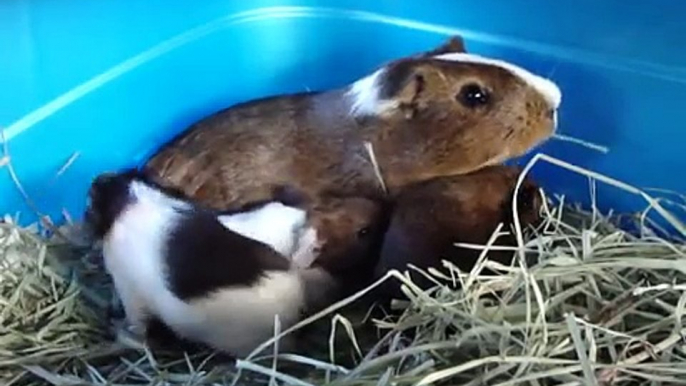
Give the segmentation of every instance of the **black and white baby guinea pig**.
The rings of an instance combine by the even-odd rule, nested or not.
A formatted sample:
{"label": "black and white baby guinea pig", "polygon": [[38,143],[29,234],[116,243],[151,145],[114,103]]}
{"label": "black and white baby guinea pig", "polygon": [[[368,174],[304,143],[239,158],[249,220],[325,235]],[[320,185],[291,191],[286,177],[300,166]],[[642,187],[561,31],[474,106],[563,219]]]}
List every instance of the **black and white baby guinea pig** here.
{"label": "black and white baby guinea pig", "polygon": [[[131,169],[122,172],[99,175],[91,184],[86,219],[97,239],[101,240],[106,269],[112,277],[117,292],[122,301],[127,320],[134,331],[144,335],[149,322],[158,320],[179,337],[188,341],[204,344],[235,356],[243,356],[273,335],[275,314],[279,316],[282,330],[296,323],[308,309],[310,300],[323,301],[321,294],[328,293],[333,285],[324,263],[313,263],[328,250],[319,230],[310,230],[307,211],[275,200],[254,204],[241,211],[219,214],[195,204],[177,190],[164,187],[143,171]],[[287,337],[279,342],[281,349],[286,350],[293,345]],[[291,260],[294,255],[304,262],[302,267],[295,267]]]}

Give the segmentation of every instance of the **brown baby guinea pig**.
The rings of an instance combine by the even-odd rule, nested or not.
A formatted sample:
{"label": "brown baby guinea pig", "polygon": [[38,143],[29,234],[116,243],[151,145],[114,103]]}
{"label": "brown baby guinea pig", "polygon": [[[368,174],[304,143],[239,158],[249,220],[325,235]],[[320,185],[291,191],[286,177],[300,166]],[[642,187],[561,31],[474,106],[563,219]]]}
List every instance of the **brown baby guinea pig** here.
{"label": "brown baby guinea pig", "polygon": [[372,281],[383,241],[383,235],[387,229],[391,214],[391,203],[386,200],[380,200],[362,196],[344,196],[328,192],[314,198],[298,193],[291,189],[287,197],[282,193],[277,194],[277,199],[294,204],[306,210],[309,229],[313,230],[312,235],[302,235],[304,248],[298,248],[290,258],[294,267],[315,272],[319,270],[327,273],[318,277],[327,283],[319,283],[316,278],[307,282],[311,286],[319,289],[306,290],[310,311],[316,310],[362,289]]}
{"label": "brown baby guinea pig", "polygon": [[[442,260],[448,260],[462,271],[469,272],[475,265],[482,250],[455,246],[455,243],[486,245],[499,223],[503,223],[502,231],[512,234],[498,237],[493,245],[500,246],[517,246],[511,226],[513,222],[512,199],[521,168],[506,166],[492,166],[466,175],[439,178],[409,186],[398,196],[376,270],[376,275],[381,276],[392,269],[409,272],[414,282],[425,289],[429,280],[407,266],[411,264],[425,270],[430,266],[442,270]],[[533,180],[526,177],[518,192],[518,212],[522,229],[538,225],[540,220],[541,195]],[[487,259],[506,264],[512,261],[514,251],[488,251]],[[395,297],[402,296],[398,281],[390,281],[381,291],[382,295]]]}
{"label": "brown baby guinea pig", "polygon": [[203,204],[221,210],[264,199],[269,195],[268,185],[290,184],[315,196],[323,191],[380,196],[384,194],[366,145],[370,144],[387,191],[394,195],[406,185],[441,176],[463,174],[522,155],[554,133],[557,125],[557,111],[561,101],[561,92],[556,84],[514,64],[467,53],[461,38],[455,37],[433,50],[391,61],[365,76],[337,89],[272,96],[233,105],[198,121],[161,148],[146,164],[152,171]]}

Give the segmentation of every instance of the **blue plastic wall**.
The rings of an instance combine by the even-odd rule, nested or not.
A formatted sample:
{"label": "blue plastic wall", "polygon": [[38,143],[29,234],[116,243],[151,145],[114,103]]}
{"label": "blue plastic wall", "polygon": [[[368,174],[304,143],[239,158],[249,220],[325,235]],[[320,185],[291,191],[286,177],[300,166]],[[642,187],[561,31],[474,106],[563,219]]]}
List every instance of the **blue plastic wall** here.
{"label": "blue plastic wall", "polygon": [[[59,221],[63,209],[79,219],[90,178],[102,171],[141,162],[160,144],[198,118],[233,103],[270,94],[339,87],[367,73],[386,60],[432,48],[452,34],[464,35],[470,51],[514,61],[557,81],[564,92],[559,126],[563,133],[607,146],[611,152],[604,154],[565,142],[551,141],[537,150],[638,186],[686,191],[686,157],[682,156],[686,127],[681,110],[686,103],[686,2],[670,0],[633,1],[619,0],[529,0],[363,1],[97,0],[4,0],[0,2],[0,120],[16,174],[39,210]],[[588,204],[588,180],[556,167],[540,164],[533,172],[546,187]],[[6,168],[0,170],[0,213],[21,214],[22,223],[35,220]],[[601,208],[635,209],[636,199],[617,190],[599,186],[598,203]],[[59,171],[75,154],[79,154],[65,171]]]}

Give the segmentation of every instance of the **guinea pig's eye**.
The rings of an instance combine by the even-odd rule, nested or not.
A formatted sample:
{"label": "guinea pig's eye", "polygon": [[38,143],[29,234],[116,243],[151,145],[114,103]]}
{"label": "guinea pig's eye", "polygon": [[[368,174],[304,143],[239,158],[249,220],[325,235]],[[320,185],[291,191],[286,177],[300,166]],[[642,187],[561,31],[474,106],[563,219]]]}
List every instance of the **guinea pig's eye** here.
{"label": "guinea pig's eye", "polygon": [[357,231],[357,237],[360,238],[366,237],[369,233],[369,228],[366,227],[361,229]]}
{"label": "guinea pig's eye", "polygon": [[458,101],[468,108],[475,108],[479,106],[485,105],[489,102],[490,98],[489,94],[484,88],[479,85],[475,83],[470,83],[463,86],[460,91],[457,97]]}

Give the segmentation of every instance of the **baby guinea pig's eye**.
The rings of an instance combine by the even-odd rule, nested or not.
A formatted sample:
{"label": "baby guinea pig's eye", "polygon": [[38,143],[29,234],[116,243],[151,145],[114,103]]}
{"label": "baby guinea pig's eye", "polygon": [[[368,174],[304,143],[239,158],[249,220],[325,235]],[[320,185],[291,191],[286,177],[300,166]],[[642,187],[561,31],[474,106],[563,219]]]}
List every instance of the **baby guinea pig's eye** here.
{"label": "baby guinea pig's eye", "polygon": [[357,237],[360,238],[364,238],[370,233],[368,227],[363,227],[357,231]]}
{"label": "baby guinea pig's eye", "polygon": [[470,83],[463,85],[456,98],[460,103],[466,107],[471,109],[488,104],[490,100],[490,95],[488,91],[481,86],[476,83]]}

